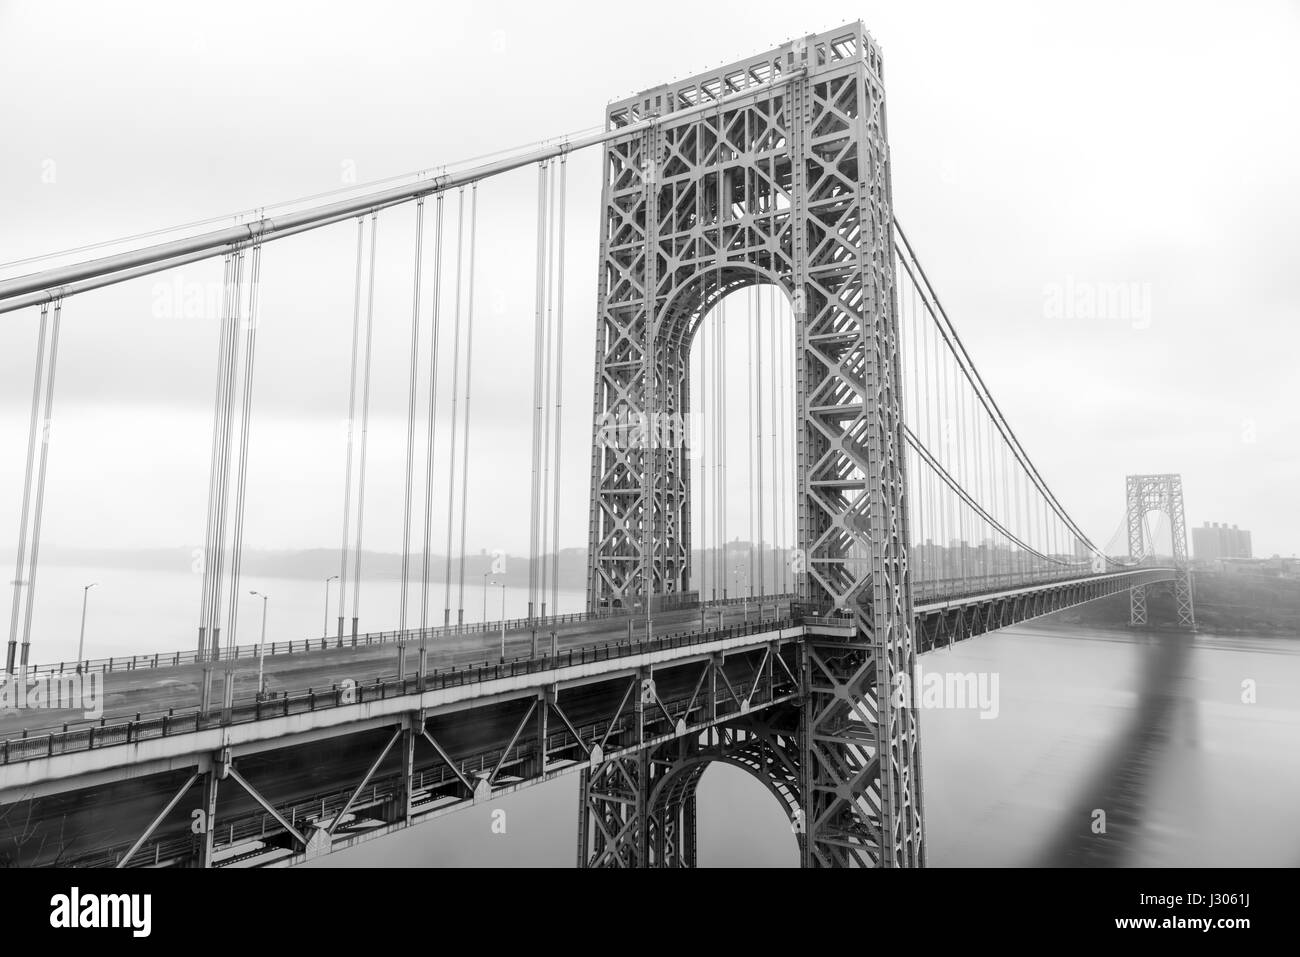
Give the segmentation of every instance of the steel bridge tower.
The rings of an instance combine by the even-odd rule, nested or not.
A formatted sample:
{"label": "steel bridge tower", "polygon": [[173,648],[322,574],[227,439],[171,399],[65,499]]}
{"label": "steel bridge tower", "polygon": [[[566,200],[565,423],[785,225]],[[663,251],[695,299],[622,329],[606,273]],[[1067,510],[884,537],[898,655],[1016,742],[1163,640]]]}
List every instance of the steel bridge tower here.
{"label": "steel bridge tower", "polygon": [[[589,608],[658,609],[691,603],[690,460],[685,444],[664,439],[680,431],[656,427],[689,412],[689,355],[693,336],[712,307],[734,290],[761,283],[777,284],[789,297],[795,321],[798,596],[808,606],[851,625],[808,636],[799,662],[801,699],[788,713],[725,727],[715,742],[669,742],[669,752],[606,762],[582,774],[579,864],[693,865],[694,784],[704,755],[746,766],[786,802],[806,866],[904,866],[924,864],[918,727],[915,710],[894,690],[907,685],[915,665],[892,230],[892,205],[882,60],[860,21],[610,105],[607,118],[610,129],[652,119],[650,127],[607,144],[599,272],[588,591]],[[637,442],[612,424],[650,423]],[[653,682],[642,695],[653,708]]]}
{"label": "steel bridge tower", "polygon": [[[1131,559],[1145,559],[1147,545],[1144,518],[1151,511],[1163,512],[1170,521],[1175,576],[1173,588],[1180,627],[1195,630],[1191,574],[1188,552],[1181,475],[1170,473],[1126,476],[1126,506],[1129,552]],[[1147,584],[1130,588],[1130,625],[1146,625],[1148,621],[1147,608]]]}

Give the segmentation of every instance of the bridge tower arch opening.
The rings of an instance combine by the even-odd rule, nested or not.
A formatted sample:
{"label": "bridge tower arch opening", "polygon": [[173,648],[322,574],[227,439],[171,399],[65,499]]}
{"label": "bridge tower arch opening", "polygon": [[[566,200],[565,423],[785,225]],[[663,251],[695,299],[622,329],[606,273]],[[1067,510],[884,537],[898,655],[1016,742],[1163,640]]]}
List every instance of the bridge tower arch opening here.
{"label": "bridge tower arch opening", "polygon": [[904,866],[924,863],[918,729],[915,711],[888,693],[915,665],[889,162],[882,58],[860,22],[792,41],[765,53],[610,104],[607,121],[611,129],[651,120],[605,146],[599,262],[588,578],[588,608],[644,611],[691,604],[690,466],[686,449],[666,443],[609,441],[609,426],[628,421],[672,421],[688,408],[690,331],[714,302],[760,273],[784,288],[794,314],[794,413],[796,597],[809,608],[853,623],[806,640],[803,655],[803,813],[808,827],[802,861],[807,866]]}
{"label": "bridge tower arch opening", "polygon": [[711,766],[733,766],[759,782],[776,802],[787,821],[802,858],[806,851],[798,716],[787,710],[755,713],[635,754],[608,759],[583,775],[578,854],[579,866],[620,867],[694,867],[698,865],[697,812],[699,783]]}
{"label": "bridge tower arch opening", "polygon": [[742,599],[761,603],[792,592],[796,517],[794,442],[794,314],[784,286],[759,271],[736,271],[723,288],[729,290],[709,308],[701,302],[688,329],[689,377],[685,407],[687,444],[689,511],[685,527],[689,535],[690,578],[689,593],[709,602]]}
{"label": "bridge tower arch opening", "polygon": [[[1147,515],[1154,512],[1164,515],[1168,521],[1174,567],[1173,593],[1180,627],[1195,630],[1194,606],[1181,477],[1175,473],[1127,475],[1126,484],[1126,519],[1130,558],[1135,561],[1144,560],[1154,543],[1147,540],[1149,533]],[[1148,585],[1137,585],[1130,589],[1130,625],[1148,625]]]}

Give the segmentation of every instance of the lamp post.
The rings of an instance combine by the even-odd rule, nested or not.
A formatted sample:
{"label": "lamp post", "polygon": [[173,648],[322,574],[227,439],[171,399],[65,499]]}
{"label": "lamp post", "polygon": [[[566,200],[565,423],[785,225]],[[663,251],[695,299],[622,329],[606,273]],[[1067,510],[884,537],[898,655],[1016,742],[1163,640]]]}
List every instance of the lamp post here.
{"label": "lamp post", "polygon": [[329,633],[328,621],[329,617],[328,612],[330,588],[330,584],[339,579],[339,575],[333,575],[326,579],[325,584],[325,607],[323,623],[323,630],[322,634],[327,638]]}
{"label": "lamp post", "polygon": [[97,586],[98,582],[94,582],[83,586],[83,604],[77,660],[76,672],[80,673],[82,669],[82,665],[84,649],[85,628],[88,597],[88,593],[90,589]]}
{"label": "lamp post", "polygon": [[[506,627],[505,607],[506,595],[506,585],[504,581],[501,584],[501,651],[500,656],[502,661],[504,661],[505,655]],[[489,584],[495,585],[498,584],[494,581]],[[485,603],[486,601],[486,585],[485,587]]]}
{"label": "lamp post", "polygon": [[738,563],[734,568],[734,573],[736,585],[736,593],[741,596],[744,610],[744,621],[748,622],[748,599],[740,589],[739,580],[740,571]]}
{"label": "lamp post", "polygon": [[483,574],[483,603],[482,620],[485,624],[487,620],[487,610],[486,612],[487,599],[488,577],[489,571],[485,571]]}
{"label": "lamp post", "polygon": [[252,589],[249,594],[263,599],[263,609],[261,635],[258,647],[259,664],[258,675],[258,696],[264,695],[264,651],[266,628],[267,609],[269,596]]}

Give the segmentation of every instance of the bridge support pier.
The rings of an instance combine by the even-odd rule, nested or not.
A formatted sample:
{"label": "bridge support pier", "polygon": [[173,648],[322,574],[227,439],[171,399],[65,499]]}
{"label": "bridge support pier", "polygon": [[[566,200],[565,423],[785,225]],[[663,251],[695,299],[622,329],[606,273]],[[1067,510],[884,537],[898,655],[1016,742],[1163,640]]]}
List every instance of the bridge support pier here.
{"label": "bridge support pier", "polygon": [[212,866],[219,781],[221,768],[219,761],[214,760],[202,778],[202,816],[195,823],[201,825],[201,831],[198,835],[194,866],[201,868],[208,868]]}
{"label": "bridge support pier", "polygon": [[1130,626],[1146,626],[1148,622],[1147,603],[1147,586],[1140,585],[1131,588],[1129,593],[1130,601]]}

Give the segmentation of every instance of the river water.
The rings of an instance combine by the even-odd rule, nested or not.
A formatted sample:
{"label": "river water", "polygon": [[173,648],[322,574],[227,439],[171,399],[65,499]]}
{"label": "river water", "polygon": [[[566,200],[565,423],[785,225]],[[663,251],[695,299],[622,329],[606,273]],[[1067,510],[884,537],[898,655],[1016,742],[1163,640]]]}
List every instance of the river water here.
{"label": "river water", "polygon": [[[923,674],[971,674],[996,679],[996,708],[922,707],[923,798],[930,866],[1015,865],[1300,866],[1300,663],[1300,639],[1245,635],[1150,635],[1042,619],[921,656]],[[85,582],[102,582],[90,595],[86,654],[90,657],[191,648],[196,627],[199,577],[187,572],[43,566],[33,631],[33,662],[74,658]],[[373,865],[438,866],[573,865],[576,853],[576,775],[569,775],[322,859],[321,866]],[[797,843],[779,807],[762,785],[734,767],[715,766],[702,777],[699,792],[699,855],[702,866],[797,866]],[[271,595],[267,640],[319,635],[324,622],[324,582],[263,578],[242,583]],[[362,628],[394,628],[398,583],[378,580],[363,587]],[[261,601],[247,596],[241,605],[240,642],[256,642],[261,623]],[[471,581],[465,590],[466,620],[482,617],[483,584]],[[522,589],[506,589],[506,615],[522,615],[527,603]],[[579,610],[582,594],[562,592],[559,611]],[[488,617],[500,615],[501,589],[487,590]],[[440,621],[444,590],[435,585],[430,603]],[[1098,833],[1098,812],[1104,812],[1105,833]]]}

